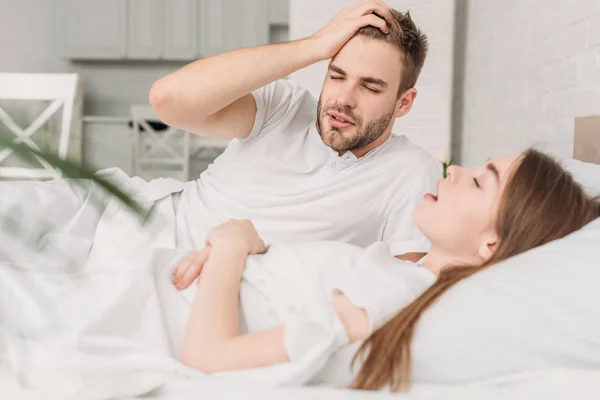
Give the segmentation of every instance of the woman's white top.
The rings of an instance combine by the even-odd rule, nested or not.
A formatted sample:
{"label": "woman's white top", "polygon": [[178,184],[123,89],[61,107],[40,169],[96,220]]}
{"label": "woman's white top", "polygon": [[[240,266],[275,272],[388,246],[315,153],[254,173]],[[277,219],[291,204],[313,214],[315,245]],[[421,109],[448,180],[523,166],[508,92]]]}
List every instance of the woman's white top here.
{"label": "woman's white top", "polygon": [[245,332],[256,332],[281,324],[285,324],[285,345],[290,362],[260,369],[222,373],[275,384],[297,384],[316,383],[336,385],[348,385],[353,375],[349,368],[351,359],[360,343],[350,345],[345,330],[331,305],[331,299],[337,291],[342,292],[353,304],[366,310],[369,320],[371,332],[382,325],[431,286],[436,278],[434,274],[415,263],[396,259],[390,254],[389,246],[381,242],[372,245],[365,249],[352,245],[339,242],[316,242],[293,245],[272,244],[266,254],[249,257],[244,272],[240,295],[241,308]]}

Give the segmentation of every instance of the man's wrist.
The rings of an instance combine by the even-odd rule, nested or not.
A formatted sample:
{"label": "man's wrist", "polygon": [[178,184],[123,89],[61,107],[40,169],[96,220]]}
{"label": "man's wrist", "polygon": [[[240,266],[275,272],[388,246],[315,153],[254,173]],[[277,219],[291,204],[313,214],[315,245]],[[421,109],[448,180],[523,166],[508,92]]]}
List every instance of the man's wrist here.
{"label": "man's wrist", "polygon": [[321,50],[321,47],[318,39],[311,36],[304,38],[289,42],[296,47],[295,53],[299,54],[303,54],[308,61],[308,66],[313,64],[327,59],[326,55],[326,49]]}

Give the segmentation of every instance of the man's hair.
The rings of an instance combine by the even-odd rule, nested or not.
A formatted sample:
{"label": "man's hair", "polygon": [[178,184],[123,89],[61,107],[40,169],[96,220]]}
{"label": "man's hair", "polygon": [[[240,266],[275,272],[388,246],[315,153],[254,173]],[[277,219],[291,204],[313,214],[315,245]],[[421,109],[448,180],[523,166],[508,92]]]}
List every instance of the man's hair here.
{"label": "man's hair", "polygon": [[379,28],[371,26],[367,26],[360,29],[356,34],[378,40],[382,40],[395,46],[401,53],[403,62],[400,85],[398,95],[399,98],[406,90],[415,86],[425,60],[428,49],[428,39],[414,23],[411,18],[409,12],[402,13],[392,9],[391,12],[392,20],[387,22],[388,34],[383,33]]}

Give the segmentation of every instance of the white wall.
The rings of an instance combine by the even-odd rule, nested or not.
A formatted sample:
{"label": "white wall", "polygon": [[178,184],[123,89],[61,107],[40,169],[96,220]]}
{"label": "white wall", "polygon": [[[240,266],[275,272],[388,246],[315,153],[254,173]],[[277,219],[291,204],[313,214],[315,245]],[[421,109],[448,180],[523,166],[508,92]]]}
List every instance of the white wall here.
{"label": "white wall", "polygon": [[[406,117],[398,119],[394,127],[394,133],[405,134],[415,143],[425,148],[435,155],[440,147],[449,149],[451,141],[453,44],[454,38],[454,0],[390,0],[386,3],[400,11],[409,10],[416,24],[428,35],[430,42],[430,51],[417,85],[418,96],[414,107]],[[317,31],[341,9],[356,2],[345,0],[290,0],[290,39],[296,39],[308,36]],[[327,62],[321,62],[291,75],[291,78],[309,89],[314,96],[318,98],[326,71]]]}
{"label": "white wall", "polygon": [[600,0],[533,0],[525,1],[511,0],[459,1],[459,19],[466,22],[466,53],[464,57],[464,73],[459,75],[456,101],[463,103],[464,113],[459,112],[455,135],[455,147],[460,153],[463,164],[475,164],[495,155],[517,152],[531,145],[535,145],[560,157],[572,156],[574,121],[575,116],[600,115]]}

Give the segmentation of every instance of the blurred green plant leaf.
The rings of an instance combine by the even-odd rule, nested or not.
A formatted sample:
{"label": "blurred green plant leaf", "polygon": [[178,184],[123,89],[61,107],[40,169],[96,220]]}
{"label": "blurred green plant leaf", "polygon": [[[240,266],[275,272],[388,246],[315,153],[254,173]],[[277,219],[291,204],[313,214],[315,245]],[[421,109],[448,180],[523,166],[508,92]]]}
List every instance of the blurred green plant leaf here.
{"label": "blurred green plant leaf", "polygon": [[134,213],[145,220],[147,216],[147,211],[137,202],[126,193],[110,182],[97,175],[95,170],[71,161],[63,159],[54,154],[40,151],[31,148],[25,144],[21,143],[15,143],[10,139],[0,134],[0,148],[9,148],[13,150],[16,155],[24,161],[31,164],[36,165],[37,161],[36,156],[43,159],[56,169],[60,170],[64,178],[83,179],[89,179],[95,182],[110,194],[116,197]]}

